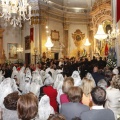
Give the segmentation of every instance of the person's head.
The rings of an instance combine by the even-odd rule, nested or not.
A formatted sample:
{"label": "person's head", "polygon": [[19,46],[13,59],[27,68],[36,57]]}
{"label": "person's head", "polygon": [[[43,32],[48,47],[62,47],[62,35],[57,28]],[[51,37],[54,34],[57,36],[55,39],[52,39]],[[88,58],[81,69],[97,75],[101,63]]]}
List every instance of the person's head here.
{"label": "person's head", "polygon": [[86,77],[85,75],[86,78],[94,81],[94,78],[93,78],[91,73],[87,72]]}
{"label": "person's head", "polygon": [[102,79],[98,81],[97,86],[101,87],[105,89],[107,88],[107,82],[103,79]]}
{"label": "person's head", "polygon": [[49,120],[66,120],[64,116],[60,114],[51,114],[48,119]]}
{"label": "person's head", "polygon": [[102,57],[99,57],[99,60],[102,60]]}
{"label": "person's head", "polygon": [[17,102],[19,98],[18,92],[14,92],[9,94],[4,98],[3,104],[4,103],[5,108],[9,109],[10,110],[17,110]]}
{"label": "person's head", "polygon": [[67,96],[68,94],[68,98],[70,102],[80,102],[82,98],[83,92],[82,94],[82,89],[79,87],[71,87],[69,90]]}
{"label": "person's head", "polygon": [[92,100],[94,104],[100,106],[104,104],[105,102],[106,96],[106,92],[103,88],[96,86],[98,87],[93,88],[91,92],[91,94]]}
{"label": "person's head", "polygon": [[52,77],[52,74],[49,70],[48,74]]}
{"label": "person's head", "polygon": [[81,87],[85,96],[88,96],[93,88],[95,87],[95,84],[93,80],[87,79],[85,76],[82,80],[82,86]]}
{"label": "person's head", "polygon": [[67,94],[70,88],[74,86],[74,81],[72,77],[68,77],[64,80],[63,84],[62,89],[65,94]]}
{"label": "person's head", "polygon": [[111,83],[111,87],[114,88],[119,89],[120,91],[120,75],[117,75],[113,76]]}
{"label": "person's head", "polygon": [[119,74],[119,70],[116,68],[114,68],[112,72],[114,76],[115,75],[118,75]]}
{"label": "person's head", "polygon": [[54,84],[52,83],[54,83],[52,78],[51,77],[47,77],[44,81],[44,85],[49,86]]}
{"label": "person's head", "polygon": [[105,73],[105,79],[108,85],[109,86],[110,86],[110,82],[112,79],[112,71],[110,70],[106,70]]}
{"label": "person's head", "polygon": [[32,93],[28,93],[28,94],[21,95],[19,99],[18,98],[17,109],[18,115],[20,119],[25,120],[29,120],[33,118],[37,115],[38,109],[38,100],[36,96]]}
{"label": "person's head", "polygon": [[94,66],[93,71],[94,72],[98,72],[98,66]]}

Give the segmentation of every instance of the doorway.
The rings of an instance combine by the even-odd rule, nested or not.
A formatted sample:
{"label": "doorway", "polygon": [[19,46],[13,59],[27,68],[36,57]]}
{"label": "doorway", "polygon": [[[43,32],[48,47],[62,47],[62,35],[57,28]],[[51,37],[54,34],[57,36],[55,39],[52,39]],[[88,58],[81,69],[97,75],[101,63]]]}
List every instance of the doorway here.
{"label": "doorway", "polygon": [[31,63],[30,55],[32,54],[29,53],[25,53],[25,64],[28,65]]}
{"label": "doorway", "polygon": [[54,53],[54,59],[58,60],[59,58],[59,53]]}

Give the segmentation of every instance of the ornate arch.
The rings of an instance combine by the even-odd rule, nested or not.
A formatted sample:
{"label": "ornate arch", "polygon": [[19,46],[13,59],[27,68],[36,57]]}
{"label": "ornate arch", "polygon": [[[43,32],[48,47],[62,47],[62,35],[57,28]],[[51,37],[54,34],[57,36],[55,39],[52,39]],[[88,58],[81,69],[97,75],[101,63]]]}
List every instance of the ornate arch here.
{"label": "ornate arch", "polygon": [[[111,7],[111,3],[109,2],[104,2],[99,5],[99,6],[95,4],[99,4],[97,3],[95,3],[93,7],[94,8],[90,14],[92,18],[91,21],[91,31],[92,29],[94,34],[95,33],[97,28],[98,28],[98,25],[104,21],[107,20],[112,21]],[[95,5],[96,7],[96,8],[95,10]]]}
{"label": "ornate arch", "polygon": [[[107,20],[112,22],[112,17],[111,10],[112,12],[111,7],[111,1],[109,0],[103,0],[103,2],[99,2],[100,1],[98,0],[98,2],[96,2],[95,3],[93,6],[91,13],[90,12],[91,17],[91,21],[90,30],[92,31],[93,35],[93,37],[96,32],[98,28],[98,25],[102,23]],[[96,40],[93,38],[94,39],[93,44],[94,48],[93,46],[93,52],[97,51],[95,50],[96,48]]]}

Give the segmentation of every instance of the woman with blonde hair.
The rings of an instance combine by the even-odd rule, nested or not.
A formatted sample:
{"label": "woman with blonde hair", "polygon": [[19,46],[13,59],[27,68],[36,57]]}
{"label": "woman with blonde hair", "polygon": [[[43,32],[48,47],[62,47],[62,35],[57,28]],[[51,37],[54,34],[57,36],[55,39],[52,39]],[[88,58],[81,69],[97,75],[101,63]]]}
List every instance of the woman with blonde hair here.
{"label": "woman with blonde hair", "polygon": [[82,79],[82,85],[81,86],[83,93],[82,99],[82,103],[90,107],[92,106],[91,100],[90,99],[90,95],[91,91],[95,86],[94,81],[89,79],[85,77]]}
{"label": "woman with blonde hair", "polygon": [[60,100],[61,104],[68,102],[69,102],[67,95],[68,92],[70,88],[74,86],[74,79],[71,77],[67,77],[64,81],[62,88],[63,93],[64,94],[60,95]]}
{"label": "woman with blonde hair", "polygon": [[106,94],[106,99],[105,108],[111,109],[114,113],[115,117],[115,120],[117,120],[117,116],[119,116],[120,114],[120,75],[117,75],[113,76],[111,83],[111,84],[106,90],[107,96]]}

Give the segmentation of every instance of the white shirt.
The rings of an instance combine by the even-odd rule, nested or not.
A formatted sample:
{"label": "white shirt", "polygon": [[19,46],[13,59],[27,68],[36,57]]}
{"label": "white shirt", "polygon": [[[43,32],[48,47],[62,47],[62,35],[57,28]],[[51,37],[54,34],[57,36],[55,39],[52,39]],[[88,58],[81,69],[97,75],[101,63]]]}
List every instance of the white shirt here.
{"label": "white shirt", "polygon": [[104,109],[104,107],[102,106],[92,106],[92,109]]}

